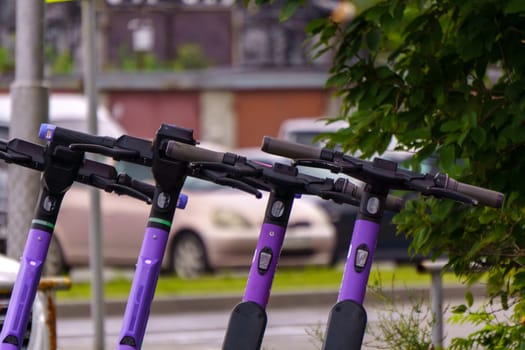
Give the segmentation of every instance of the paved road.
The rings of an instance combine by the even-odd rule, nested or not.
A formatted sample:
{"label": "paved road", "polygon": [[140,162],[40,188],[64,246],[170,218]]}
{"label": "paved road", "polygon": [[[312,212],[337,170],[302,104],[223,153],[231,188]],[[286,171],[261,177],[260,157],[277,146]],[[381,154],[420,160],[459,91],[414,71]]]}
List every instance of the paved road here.
{"label": "paved road", "polygon": [[[229,311],[216,311],[214,312],[184,313],[176,315],[152,315],[148,325],[148,330],[144,342],[143,350],[165,350],[169,349],[192,350],[215,350],[220,349],[229,315]],[[314,335],[316,331],[324,331],[329,307],[315,307],[307,309],[296,308],[286,309],[272,309],[268,311],[269,318],[263,346],[264,350],[312,350],[319,349],[319,342]],[[69,318],[58,321],[58,344],[60,349],[92,350],[93,334],[91,320],[84,318]],[[121,317],[108,317],[106,321],[106,337],[107,349],[114,349],[120,328]],[[380,315],[385,315],[383,308],[375,305],[368,308],[369,324],[371,328],[377,329],[377,323]],[[462,334],[468,334],[474,328],[464,325],[447,325],[444,332],[450,337]],[[370,345],[371,336],[367,335],[364,342]],[[373,347],[364,345],[363,349],[373,349]]]}
{"label": "paved road", "polygon": [[[148,325],[148,329],[142,350],[162,350],[166,349],[203,350],[220,349],[229,317],[229,311],[187,313],[176,315],[151,315]],[[269,310],[269,317],[264,346],[265,350],[286,348],[290,350],[300,349],[307,350],[316,348],[310,342],[310,338],[306,333],[306,329],[313,329],[326,318],[326,309],[317,308],[306,310],[297,309],[285,310]],[[90,349],[93,333],[91,321],[87,319],[66,319],[58,321],[58,344],[61,349]],[[106,319],[107,349],[114,349],[120,328],[121,317],[111,317]]]}
{"label": "paved road", "polygon": [[[239,300],[239,296],[214,297],[201,298],[155,298],[142,350],[165,350],[169,349],[188,350],[219,350],[223,340],[231,309]],[[263,346],[263,350],[315,350],[320,348],[319,336],[314,335],[324,333],[329,311],[338,291],[306,291],[302,293],[273,293],[269,303],[268,320]],[[89,305],[74,303],[70,305],[59,305],[57,328],[58,336],[59,349],[93,350],[93,323],[87,316],[89,312]],[[120,329],[125,301],[109,303],[106,307],[108,314],[106,320],[106,349],[115,349]],[[380,319],[386,317],[395,322],[399,313],[389,314],[377,297],[372,294],[367,296],[367,306],[369,329],[377,331]],[[399,301],[395,309],[406,314],[410,308],[398,304],[409,301],[415,294],[427,301],[428,296],[424,289],[395,291],[392,296]],[[465,290],[461,288],[446,288],[444,306],[462,303]],[[456,336],[468,334],[474,329],[468,325],[445,325],[444,332],[447,340]],[[369,333],[365,338],[363,349],[369,350],[377,348],[370,345],[374,338]],[[478,297],[482,298],[483,288],[472,290]],[[426,317],[431,317],[429,311]],[[446,313],[445,320],[450,315]]]}

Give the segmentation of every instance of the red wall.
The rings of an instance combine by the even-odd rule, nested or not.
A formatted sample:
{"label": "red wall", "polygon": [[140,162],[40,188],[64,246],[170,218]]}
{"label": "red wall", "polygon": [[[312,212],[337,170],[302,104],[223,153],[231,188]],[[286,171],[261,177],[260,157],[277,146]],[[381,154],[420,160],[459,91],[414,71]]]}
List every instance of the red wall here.
{"label": "red wall", "polygon": [[237,141],[239,147],[259,146],[264,135],[276,136],[280,125],[284,119],[302,117],[320,117],[325,113],[328,97],[328,93],[324,90],[294,90],[277,91],[245,91],[237,92],[235,98],[235,107],[237,115]]}
{"label": "red wall", "polygon": [[162,123],[173,124],[195,130],[194,136],[199,138],[199,96],[198,92],[150,91],[114,91],[109,94],[109,103],[110,109],[114,117],[119,121],[129,134],[140,137],[152,139],[161,124]]}

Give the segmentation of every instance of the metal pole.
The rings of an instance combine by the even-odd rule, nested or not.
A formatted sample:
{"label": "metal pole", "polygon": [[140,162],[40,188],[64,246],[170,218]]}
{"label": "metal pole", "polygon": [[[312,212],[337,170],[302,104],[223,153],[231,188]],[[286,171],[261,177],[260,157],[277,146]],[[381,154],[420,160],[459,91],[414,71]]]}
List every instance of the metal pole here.
{"label": "metal pole", "polygon": [[431,270],[431,302],[432,312],[434,316],[434,324],[432,330],[432,343],[435,349],[442,349],[443,343],[443,297],[442,280],[441,269]]}
{"label": "metal pole", "polygon": [[432,330],[432,344],[434,349],[442,349],[443,347],[443,292],[442,273],[447,263],[447,259],[439,259],[435,261],[425,260],[420,263],[417,269],[423,272],[427,272],[431,274],[431,289],[430,293],[432,314],[433,314],[434,320]]}
{"label": "metal pole", "polygon": [[[105,349],[104,305],[103,280],[102,230],[101,223],[100,196],[98,190],[90,189],[90,203],[91,207],[89,225],[91,282],[92,292],[91,314],[94,324],[94,349],[101,350]],[[97,72],[96,65],[96,53],[95,36],[96,18],[94,1],[90,0],[82,0],[82,30],[83,54],[84,70],[83,68],[84,92],[88,101],[88,127],[90,133],[96,134],[98,130],[97,123],[97,97],[96,76]]]}
{"label": "metal pole", "polygon": [[[43,78],[43,66],[44,0],[18,0],[16,4],[16,55],[15,79],[10,88],[12,101],[10,129],[10,137],[16,137],[40,143],[38,132],[40,123],[47,121],[48,109],[48,90]],[[21,257],[25,244],[26,237],[31,225],[31,214],[34,210],[40,186],[40,174],[22,167],[10,166],[8,170],[8,182],[9,186],[8,201],[9,205],[8,209],[7,254],[12,257],[17,259]]]}

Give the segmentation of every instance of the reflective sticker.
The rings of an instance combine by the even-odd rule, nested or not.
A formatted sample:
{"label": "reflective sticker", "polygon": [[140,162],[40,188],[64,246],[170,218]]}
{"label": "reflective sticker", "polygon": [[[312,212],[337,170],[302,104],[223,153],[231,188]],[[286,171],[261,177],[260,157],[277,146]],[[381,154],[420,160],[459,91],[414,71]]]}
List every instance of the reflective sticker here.
{"label": "reflective sticker", "polygon": [[354,266],[356,270],[356,271],[360,272],[364,270],[367,265],[368,261],[369,254],[369,250],[366,244],[361,244],[363,245],[358,246],[356,250],[355,257]]}
{"label": "reflective sticker", "polygon": [[370,197],[367,202],[367,204],[366,208],[368,213],[373,214],[377,214],[379,210],[380,204],[380,202],[378,198],[376,197]]}
{"label": "reflective sticker", "polygon": [[156,203],[158,208],[163,209],[165,209],[170,205],[171,199],[170,195],[164,192],[162,192],[158,195]]}
{"label": "reflective sticker", "polygon": [[42,204],[42,209],[48,213],[52,213],[56,210],[57,204],[57,199],[54,197],[49,195],[45,197]]}
{"label": "reflective sticker", "polygon": [[264,247],[259,254],[258,263],[258,270],[260,274],[263,274],[267,272],[270,266],[273,256],[273,252],[271,248],[267,247]]}
{"label": "reflective sticker", "polygon": [[271,211],[271,215],[276,218],[278,218],[282,216],[284,212],[285,206],[283,202],[281,201],[275,201],[272,206]]}

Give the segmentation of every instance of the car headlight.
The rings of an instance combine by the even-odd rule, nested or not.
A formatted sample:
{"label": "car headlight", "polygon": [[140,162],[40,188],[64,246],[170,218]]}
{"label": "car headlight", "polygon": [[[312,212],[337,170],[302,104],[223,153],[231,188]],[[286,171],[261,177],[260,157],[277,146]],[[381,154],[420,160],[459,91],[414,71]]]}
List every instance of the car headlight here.
{"label": "car headlight", "polygon": [[214,224],[219,227],[224,228],[235,227],[242,228],[246,228],[251,227],[251,223],[241,214],[235,211],[229,209],[225,209],[221,208],[214,211],[212,219]]}

